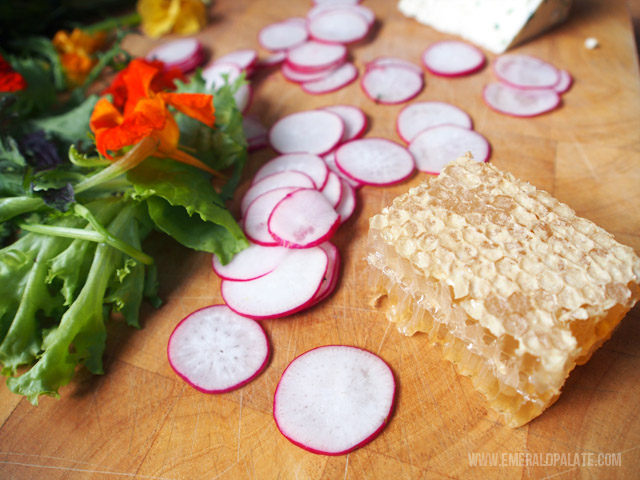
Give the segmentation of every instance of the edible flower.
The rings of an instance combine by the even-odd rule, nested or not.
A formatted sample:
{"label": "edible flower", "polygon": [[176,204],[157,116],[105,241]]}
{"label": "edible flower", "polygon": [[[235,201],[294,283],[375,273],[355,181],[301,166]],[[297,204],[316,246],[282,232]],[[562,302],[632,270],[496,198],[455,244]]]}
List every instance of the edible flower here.
{"label": "edible flower", "polygon": [[[108,159],[114,159],[109,152],[117,152],[125,147],[144,143],[147,148],[133,149],[129,152],[138,151],[157,156],[170,158],[199,168],[213,174],[218,174],[198,159],[182,151],[178,147],[180,133],[178,124],[169,110],[169,106],[213,128],[215,120],[212,95],[181,93],[174,93],[157,89],[166,84],[170,78],[157,63],[134,59],[115,81],[114,96],[113,102],[104,97],[99,100],[93,110],[90,121],[90,127],[96,138],[96,146],[99,152]],[[137,158],[138,163],[145,158]]]}
{"label": "edible flower", "polygon": [[52,42],[58,53],[68,81],[73,85],[79,85],[83,84],[87,76],[98,61],[92,55],[103,46],[106,40],[106,36],[105,32],[98,32],[91,34],[81,29],[75,28],[70,34],[64,30],[58,31],[53,38]]}
{"label": "edible flower", "polygon": [[0,54],[0,92],[4,92],[6,93],[19,91],[25,89],[27,86],[27,82],[21,74],[15,71],[9,63]]}
{"label": "edible flower", "polygon": [[196,33],[202,29],[206,24],[207,16],[206,6],[202,0],[139,0],[137,4],[137,10],[140,15],[142,24],[141,26],[143,31],[147,36],[156,38],[171,33],[183,35],[191,35]]}

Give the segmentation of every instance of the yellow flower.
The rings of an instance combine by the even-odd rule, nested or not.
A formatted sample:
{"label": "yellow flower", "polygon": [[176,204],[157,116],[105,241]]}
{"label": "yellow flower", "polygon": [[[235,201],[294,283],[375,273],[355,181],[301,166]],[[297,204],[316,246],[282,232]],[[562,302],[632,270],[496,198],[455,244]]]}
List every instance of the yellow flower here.
{"label": "yellow flower", "polygon": [[172,33],[184,35],[191,35],[196,33],[202,29],[206,24],[207,16],[206,6],[202,0],[138,0],[137,9],[142,21],[142,29],[145,34],[151,37],[159,37],[166,34]]}
{"label": "yellow flower", "polygon": [[104,45],[107,35],[103,32],[99,32],[93,35],[76,28],[70,34],[64,30],[58,31],[53,38],[52,42],[58,53],[68,81],[73,85],[81,85],[97,61],[91,55]]}

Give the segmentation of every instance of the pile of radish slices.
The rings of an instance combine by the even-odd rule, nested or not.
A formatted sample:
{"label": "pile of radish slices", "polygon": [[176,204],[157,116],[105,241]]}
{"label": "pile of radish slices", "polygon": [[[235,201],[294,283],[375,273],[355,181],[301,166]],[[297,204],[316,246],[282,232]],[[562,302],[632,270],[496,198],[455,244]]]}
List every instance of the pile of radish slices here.
{"label": "pile of radish slices", "polygon": [[488,106],[498,112],[517,117],[530,117],[539,115],[553,110],[561,104],[561,95],[570,89],[572,82],[572,76],[565,70],[560,70],[550,63],[535,57],[523,54],[508,54],[497,57],[493,64],[493,70],[499,81],[486,85],[483,92],[484,99]]}

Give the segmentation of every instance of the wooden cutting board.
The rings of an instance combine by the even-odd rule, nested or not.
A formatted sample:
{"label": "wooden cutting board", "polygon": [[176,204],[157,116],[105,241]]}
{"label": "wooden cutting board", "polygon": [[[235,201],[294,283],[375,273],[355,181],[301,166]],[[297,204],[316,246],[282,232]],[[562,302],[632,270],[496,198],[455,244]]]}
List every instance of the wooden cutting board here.
{"label": "wooden cutting board", "polygon": [[[488,478],[636,478],[640,467],[640,309],[632,310],[614,335],[587,364],[574,370],[559,401],[538,419],[519,429],[504,428],[498,415],[488,409],[482,396],[422,336],[402,337],[368,301],[365,261],[368,218],[424,177],[419,175],[401,185],[388,188],[365,187],[358,192],[358,210],[334,237],[344,260],[338,291],[320,306],[289,318],[263,322],[274,351],[266,371],[252,383],[232,393],[215,396],[199,393],[182,382],[170,369],[165,353],[168,336],[178,321],[196,308],[220,302],[219,279],[210,271],[210,256],[189,251],[157,236],[146,248],[158,258],[164,307],[143,309],[144,328],[138,332],[118,323],[111,324],[103,377],[94,377],[80,371],[71,384],[61,390],[61,399],[42,398],[38,407],[0,388],[0,479],[144,478],[155,479]],[[472,116],[476,130],[486,136],[493,146],[492,162],[548,191],[640,252],[640,81],[631,25],[623,0],[578,0],[567,24],[515,50],[533,54],[571,72],[576,81],[557,112],[531,119],[515,119],[492,112],[481,101],[481,87],[493,78],[489,68],[467,78],[447,79],[430,76],[418,100],[442,100],[460,106]],[[330,457],[308,453],[288,442],[277,430],[271,415],[273,392],[285,366],[297,355],[318,345],[353,344],[377,353],[391,365],[399,385],[396,408],[385,431],[374,442],[346,456]],[[287,113],[338,103],[356,104],[366,112],[371,123],[367,134],[400,141],[393,126],[400,106],[378,106],[364,96],[357,83],[329,95],[309,96],[274,70],[254,77],[255,96],[251,109],[267,126]],[[218,0],[211,6],[212,22],[198,37],[218,56],[240,48],[257,48],[256,33],[262,26],[292,16],[304,16],[310,1],[271,0]],[[430,42],[447,37],[407,19],[396,10],[395,1],[366,0],[379,18],[370,41],[349,47],[357,67],[380,55],[393,55],[418,63],[422,51]],[[155,42],[133,35],[125,43],[134,54],[145,54]],[[251,155],[246,178],[274,153],[266,150]],[[600,48],[587,51],[583,42],[590,35],[599,39]],[[473,462],[511,462],[514,466],[473,466]],[[621,462],[620,466],[598,466],[598,461],[607,459]],[[476,458],[476,453],[496,453],[497,457]],[[552,466],[525,465],[544,461]]]}

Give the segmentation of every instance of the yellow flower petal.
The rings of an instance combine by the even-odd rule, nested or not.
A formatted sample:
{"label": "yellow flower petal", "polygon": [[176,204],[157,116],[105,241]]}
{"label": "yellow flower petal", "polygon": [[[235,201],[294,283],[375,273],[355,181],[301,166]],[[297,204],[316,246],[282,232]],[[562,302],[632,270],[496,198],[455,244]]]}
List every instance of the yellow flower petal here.
{"label": "yellow flower petal", "polygon": [[175,24],[177,18],[180,12],[181,7],[180,0],[138,0],[137,9],[141,19],[141,27],[143,31],[147,36],[156,38],[171,32]]}
{"label": "yellow flower petal", "polygon": [[177,18],[173,29],[174,33],[182,35],[191,35],[197,33],[206,25],[207,19],[207,12],[204,3],[200,0],[182,0],[180,12]]}

